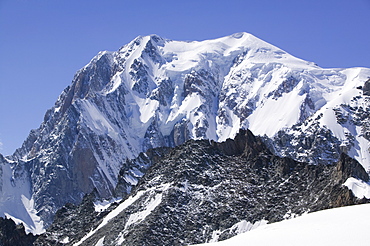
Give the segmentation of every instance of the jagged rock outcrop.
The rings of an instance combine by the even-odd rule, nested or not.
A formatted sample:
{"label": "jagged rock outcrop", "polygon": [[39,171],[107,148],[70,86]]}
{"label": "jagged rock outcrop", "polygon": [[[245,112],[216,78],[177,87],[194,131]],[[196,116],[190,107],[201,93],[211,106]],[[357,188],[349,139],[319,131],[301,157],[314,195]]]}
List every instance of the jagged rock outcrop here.
{"label": "jagged rock outcrop", "polygon": [[122,167],[119,173],[117,186],[114,191],[116,197],[126,197],[130,194],[133,187],[135,187],[143,175],[146,173],[147,169],[155,163],[159,161],[160,158],[166,154],[171,151],[171,148],[161,147],[160,148],[150,149],[144,153],[140,153],[138,157],[134,159],[127,160]]}
{"label": "jagged rock outcrop", "polygon": [[362,87],[363,93],[363,95],[370,96],[370,77],[364,84],[363,89]]}
{"label": "jagged rock outcrop", "polygon": [[[95,211],[94,202],[99,196],[95,189],[93,192],[85,196],[82,201],[78,206],[70,203],[67,204],[57,211],[54,222],[49,228],[47,232],[39,236],[37,241],[33,245],[43,246],[44,245],[63,245],[68,243],[73,236],[78,235],[82,235],[86,234],[90,231],[97,227],[99,222],[107,215],[109,211],[115,208],[115,204],[111,204],[110,209],[100,212]],[[49,232],[58,232],[57,235]]]}
{"label": "jagged rock outcrop", "polygon": [[14,221],[10,219],[5,219],[0,217],[0,245],[3,246],[31,246],[37,238],[38,237],[31,234],[26,234],[25,231],[23,224],[16,225]]}
{"label": "jagged rock outcrop", "polygon": [[[369,200],[356,198],[342,183],[349,177],[355,177],[367,181],[369,177],[361,165],[356,161],[343,154],[336,165],[312,165],[273,155],[266,147],[260,138],[256,137],[248,130],[242,130],[234,139],[219,143],[202,140],[189,140],[184,144],[166,152],[152,150],[150,166],[129,195],[119,203],[102,212],[104,216],[93,211],[92,203],[84,203],[81,207],[90,208],[91,212],[85,213],[83,208],[62,208],[74,217],[64,220],[63,212],[57,214],[55,223],[50,228],[45,237],[40,237],[36,245],[52,245],[68,238],[66,245],[95,245],[98,241],[107,245],[185,245],[226,239],[261,223],[278,221],[307,212],[360,203],[368,202]],[[72,228],[58,230],[70,221],[91,220],[87,217],[97,218],[95,222],[91,222],[84,233],[76,232]],[[135,160],[131,160],[130,163],[149,163],[148,155],[143,154]],[[121,175],[122,183],[127,182],[127,175]]]}

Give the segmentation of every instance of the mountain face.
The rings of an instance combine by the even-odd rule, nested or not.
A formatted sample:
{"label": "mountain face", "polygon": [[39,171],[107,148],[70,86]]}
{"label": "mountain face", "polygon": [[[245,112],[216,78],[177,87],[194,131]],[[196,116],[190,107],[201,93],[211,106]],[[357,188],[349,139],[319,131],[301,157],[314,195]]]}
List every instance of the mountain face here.
{"label": "mountain face", "polygon": [[[0,157],[0,215],[25,224],[28,232],[41,233],[50,225],[57,210],[67,203],[79,204],[85,195],[96,189],[98,197],[110,199],[120,194],[129,194],[133,186],[139,182],[147,167],[137,163],[132,167],[126,162],[151,148],[177,146],[191,139],[207,139],[219,142],[234,137],[240,128],[249,129],[257,135],[264,136],[264,140],[274,154],[316,164],[329,164],[337,161],[343,152],[356,160],[369,170],[370,110],[369,106],[370,84],[370,69],[364,68],[336,69],[323,69],[312,63],[301,60],[247,33],[239,33],[227,37],[199,42],[185,42],[168,40],[154,35],[139,37],[115,52],[101,52],[76,74],[71,85],[64,90],[53,107],[46,112],[44,121],[38,129],[32,131],[22,146],[12,156]],[[127,168],[124,181],[118,179],[121,167]]]}
{"label": "mountain face", "polygon": [[[295,161],[291,158],[274,156],[266,147],[260,138],[256,137],[249,131],[243,130],[232,140],[220,143],[206,140],[189,140],[184,144],[168,151],[154,150],[128,162],[141,165],[145,162],[149,168],[132,191],[130,195],[120,202],[114,202],[108,209],[102,209],[101,202],[95,200],[96,192],[86,196],[80,207],[69,204],[57,212],[55,221],[43,236],[38,238],[34,245],[57,245],[63,243],[67,245],[185,245],[223,240],[266,223],[279,221],[306,213],[330,208],[367,202],[367,199],[358,200],[343,183],[352,176],[367,183],[369,176],[358,162],[342,153],[338,163],[331,165],[314,165]],[[126,175],[122,172],[118,179],[126,180]],[[148,158],[154,154],[157,158]],[[146,162],[142,156],[147,156]]]}

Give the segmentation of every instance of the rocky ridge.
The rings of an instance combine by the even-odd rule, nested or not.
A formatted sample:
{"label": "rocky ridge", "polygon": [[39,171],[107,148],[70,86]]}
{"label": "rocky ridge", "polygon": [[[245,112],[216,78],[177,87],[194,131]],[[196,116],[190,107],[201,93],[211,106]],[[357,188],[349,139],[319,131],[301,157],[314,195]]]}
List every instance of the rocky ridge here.
{"label": "rocky ridge", "polygon": [[10,219],[8,219],[0,218],[0,245],[5,246],[15,246],[13,245],[22,246],[26,246],[33,245],[34,242],[37,238],[38,237],[31,234],[32,233],[27,234],[25,233],[25,229],[23,225],[24,224],[20,224],[16,225],[14,221]]}
{"label": "rocky ridge", "polygon": [[[35,245],[94,245],[99,243],[106,245],[185,245],[223,240],[264,223],[279,221],[306,213],[324,209],[368,202],[368,199],[357,199],[343,183],[351,176],[368,182],[369,177],[363,167],[355,160],[342,153],[337,163],[332,165],[314,165],[276,156],[270,152],[259,137],[255,137],[250,131],[242,130],[234,140],[229,139],[221,143],[205,140],[191,140],[166,152],[151,150],[149,155],[157,157],[149,159],[145,154],[129,163],[146,163],[150,166],[129,195],[119,203],[114,203],[107,209],[100,212],[94,210],[95,196],[86,197],[83,204],[78,207],[65,206],[57,213],[55,221],[43,236],[38,238]],[[127,180],[127,170],[121,172],[120,178],[123,183]]]}

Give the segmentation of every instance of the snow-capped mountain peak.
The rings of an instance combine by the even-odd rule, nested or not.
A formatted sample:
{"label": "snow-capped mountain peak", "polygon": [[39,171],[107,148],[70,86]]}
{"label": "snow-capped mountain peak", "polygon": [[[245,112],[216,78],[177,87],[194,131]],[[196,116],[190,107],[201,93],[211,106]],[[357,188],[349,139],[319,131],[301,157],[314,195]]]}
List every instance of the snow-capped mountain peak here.
{"label": "snow-capped mountain peak", "polygon": [[[323,69],[314,64],[295,57],[280,49],[247,33],[238,33],[226,37],[210,40],[187,42],[165,39],[156,35],[140,36],[115,52],[102,51],[76,74],[71,85],[64,90],[52,109],[48,110],[39,129],[32,131],[22,147],[2,162],[1,168],[12,171],[2,173],[2,179],[19,179],[22,175],[29,188],[27,199],[34,202],[33,208],[47,226],[51,221],[56,210],[68,202],[79,203],[84,195],[95,189],[102,198],[112,198],[120,169],[127,158],[134,158],[141,152],[156,147],[179,145],[190,139],[206,139],[221,141],[234,137],[240,128],[249,128],[255,134],[272,138],[266,141],[276,154],[315,163],[336,161],[342,151],[357,159],[367,170],[370,156],[368,148],[370,137],[369,97],[370,89],[366,85],[370,70],[366,68],[338,69]],[[24,221],[28,220],[10,209],[8,203],[1,203],[0,211]],[[11,197],[3,190],[0,199],[21,204],[21,196]]]}

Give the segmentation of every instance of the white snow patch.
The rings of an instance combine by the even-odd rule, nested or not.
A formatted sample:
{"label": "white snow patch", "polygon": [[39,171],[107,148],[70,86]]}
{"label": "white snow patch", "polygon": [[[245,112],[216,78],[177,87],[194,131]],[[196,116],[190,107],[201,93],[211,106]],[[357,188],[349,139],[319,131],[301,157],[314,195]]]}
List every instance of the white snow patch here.
{"label": "white snow patch", "polygon": [[209,242],[211,243],[214,242],[218,242],[219,236],[221,235],[222,231],[220,230],[216,230],[212,232],[212,236]]}
{"label": "white snow patch", "polygon": [[339,124],[338,125],[337,120],[334,112],[331,107],[330,109],[326,110],[325,111],[325,112],[320,120],[320,122],[321,124],[326,126],[333,132],[334,136],[342,140],[346,139],[345,138],[344,131],[343,127]]}
{"label": "white snow patch", "polygon": [[56,113],[60,111],[61,107],[55,107],[54,109],[54,113]]}
{"label": "white snow patch", "polygon": [[70,242],[70,240],[68,236],[64,238],[61,242],[61,243],[66,244]]}
{"label": "white snow patch", "polygon": [[180,184],[183,185],[178,189],[183,192],[187,192],[189,188],[189,185],[188,180],[186,180]]}
{"label": "white snow patch", "polygon": [[104,242],[103,244],[105,237],[104,235],[103,237],[99,239],[97,243],[96,242],[95,246],[104,246]]}
{"label": "white snow patch", "polygon": [[[245,232],[256,229],[257,228],[260,226],[267,224],[268,222],[267,220],[263,220],[252,223],[245,220],[242,220],[234,225],[229,229],[224,230],[227,231],[229,230],[234,232],[237,234],[245,233]],[[218,242],[219,238],[219,236],[225,231],[217,230],[212,232],[212,237],[209,242],[210,243],[214,242]]]}
{"label": "white snow patch", "polygon": [[29,199],[26,196],[22,195],[21,194],[21,199],[23,204],[27,211],[33,222],[33,226],[27,225],[25,225],[26,228],[29,227],[26,231],[27,234],[27,232],[31,232],[34,234],[38,235],[43,233],[47,230],[44,229],[43,222],[39,216],[37,215],[37,211],[34,206],[34,200],[33,198]]}
{"label": "white snow patch", "polygon": [[298,214],[292,213],[292,211],[290,210],[282,217],[286,220],[287,219],[297,218],[295,217],[301,216]]}
{"label": "white snow patch", "polygon": [[120,73],[115,74],[112,79],[111,84],[110,83],[111,88],[109,88],[109,90],[104,93],[107,94],[114,92],[121,84],[122,82],[122,79],[120,75],[122,74],[122,72],[118,72]]}
{"label": "white snow patch", "polygon": [[138,181],[139,180],[134,177],[130,175],[125,175],[124,178],[125,181],[131,185],[135,186],[138,182]]}
{"label": "white snow patch", "polygon": [[346,181],[343,185],[347,187],[352,191],[355,196],[361,199],[365,197],[365,198],[369,199],[370,197],[370,184],[361,180],[351,177],[346,180]]}
{"label": "white snow patch", "polygon": [[153,199],[152,197],[146,206],[146,207],[144,210],[130,215],[130,216],[126,224],[124,229],[126,230],[130,225],[134,224],[143,220],[161,203],[162,199],[162,193],[159,193],[161,194],[157,194]]}
{"label": "white snow patch", "polygon": [[106,210],[112,203],[117,202],[119,202],[123,199],[121,198],[112,198],[111,200],[95,201],[94,204],[94,208],[96,212],[102,212]]}
{"label": "white snow patch", "polygon": [[[226,139],[230,138],[234,138],[235,136],[239,131],[241,127],[240,122],[240,118],[235,115],[234,112],[227,107],[224,107],[225,111],[226,114],[230,122],[228,125],[222,125],[218,124],[217,126],[217,130],[218,140],[220,142],[226,141]],[[218,120],[218,116],[217,119],[215,120]]]}
{"label": "white snow patch", "polygon": [[155,100],[145,99],[147,100],[142,100],[142,101],[139,105],[140,114],[140,118],[141,122],[146,123],[154,116],[155,112],[158,108],[159,105],[159,101]]}
{"label": "white snow patch", "polygon": [[260,226],[267,224],[268,222],[267,220],[263,220],[255,222],[256,223],[251,223],[245,220],[242,220],[242,221],[238,223],[231,227],[231,230],[234,231],[238,234],[240,234],[248,231],[253,230]]}
{"label": "white snow patch", "polygon": [[114,127],[100,111],[94,104],[89,101],[85,100],[81,100],[81,104],[82,104],[84,110],[84,114],[87,126],[88,126],[97,133],[103,135],[107,134],[112,138],[117,140],[118,136],[118,131],[115,130]]}
{"label": "white snow patch", "polygon": [[124,231],[120,232],[116,241],[116,245],[122,245],[122,244],[124,241],[124,232],[122,232]]}
{"label": "white snow patch", "polygon": [[185,115],[190,116],[190,114],[189,113],[196,108],[203,104],[199,95],[197,94],[190,94],[192,95],[186,97],[182,102],[182,103],[179,108],[173,108],[176,110],[172,110],[168,118],[167,123],[177,121]]}

